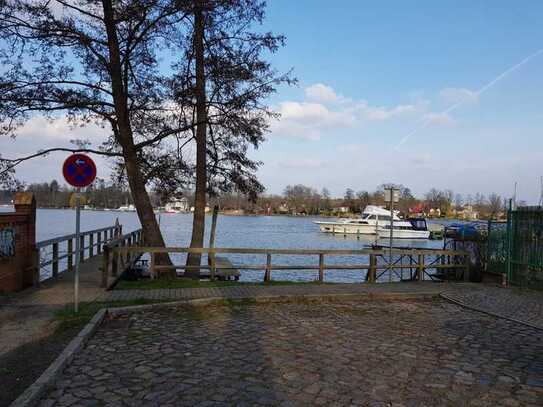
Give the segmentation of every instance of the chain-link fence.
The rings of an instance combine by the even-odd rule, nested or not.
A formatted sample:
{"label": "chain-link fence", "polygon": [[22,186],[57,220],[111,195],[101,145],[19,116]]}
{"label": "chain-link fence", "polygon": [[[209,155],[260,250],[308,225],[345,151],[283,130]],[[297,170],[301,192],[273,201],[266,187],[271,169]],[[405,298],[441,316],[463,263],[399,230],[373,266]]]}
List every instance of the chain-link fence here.
{"label": "chain-link fence", "polygon": [[512,284],[534,288],[543,289],[543,207],[537,206],[535,207],[521,207],[515,210],[510,210],[508,217],[508,240],[505,245],[509,250],[509,254],[506,263],[508,279]]}

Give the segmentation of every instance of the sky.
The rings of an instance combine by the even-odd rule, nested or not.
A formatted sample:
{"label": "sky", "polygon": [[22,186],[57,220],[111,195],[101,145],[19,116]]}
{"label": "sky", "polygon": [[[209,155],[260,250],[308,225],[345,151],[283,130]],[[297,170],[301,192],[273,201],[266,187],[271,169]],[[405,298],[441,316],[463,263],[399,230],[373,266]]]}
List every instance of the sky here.
{"label": "sky", "polygon": [[[320,189],[326,186],[334,196],[342,196],[346,188],[373,191],[379,184],[391,182],[405,184],[420,198],[431,188],[450,189],[463,195],[495,192],[507,197],[513,195],[514,183],[518,181],[518,198],[536,204],[540,196],[543,154],[543,1],[464,0],[446,1],[379,1],[269,0],[264,28],[287,36],[287,45],[270,58],[276,70],[283,72],[292,69],[299,82],[297,86],[279,88],[269,102],[282,118],[271,123],[267,141],[251,155],[264,163],[258,174],[269,193],[281,193],[286,185],[300,183]],[[16,142],[0,140],[0,149],[4,156],[37,149],[35,135],[40,134],[44,144],[90,135],[99,129],[71,129],[61,121],[51,124],[34,118]],[[53,156],[20,166],[19,175],[26,181],[45,181],[54,178],[61,179],[60,170],[64,155]],[[109,170],[103,164],[101,176]]]}

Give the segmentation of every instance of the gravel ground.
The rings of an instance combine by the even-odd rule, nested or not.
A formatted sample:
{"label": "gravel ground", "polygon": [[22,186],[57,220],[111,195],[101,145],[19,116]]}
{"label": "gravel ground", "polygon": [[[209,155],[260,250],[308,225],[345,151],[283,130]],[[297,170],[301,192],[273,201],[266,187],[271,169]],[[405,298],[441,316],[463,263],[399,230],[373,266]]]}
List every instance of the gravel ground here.
{"label": "gravel ground", "polygon": [[444,301],[354,302],[286,303],[198,308],[177,307],[157,309],[119,316],[105,322],[83,351],[79,353],[52,390],[41,401],[42,406],[89,405],[128,406],[327,405],[414,406],[543,406],[543,332],[526,326],[465,309]]}

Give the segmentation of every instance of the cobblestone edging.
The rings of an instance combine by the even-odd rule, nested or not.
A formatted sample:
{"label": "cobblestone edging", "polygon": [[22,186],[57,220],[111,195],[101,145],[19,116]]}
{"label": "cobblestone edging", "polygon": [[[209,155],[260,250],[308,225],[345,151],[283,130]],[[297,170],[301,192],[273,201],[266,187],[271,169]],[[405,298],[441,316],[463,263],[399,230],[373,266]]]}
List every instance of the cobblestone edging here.
{"label": "cobblestone edging", "polygon": [[53,386],[57,378],[71,361],[75,355],[88,341],[99,327],[105,316],[107,311],[106,309],[100,309],[91,320],[67,346],[48,368],[44,371],[36,381],[30,386],[14,401],[10,405],[10,407],[26,407],[35,405],[47,390]]}
{"label": "cobblestone edging", "polygon": [[538,330],[543,331],[543,325],[538,325],[525,320],[509,316],[501,312],[496,312],[491,310],[486,307],[472,303],[470,303],[469,299],[462,298],[462,296],[458,296],[455,291],[445,291],[440,293],[440,297],[450,302],[465,308],[475,311],[483,313],[487,315],[503,319],[530,327]]}
{"label": "cobblestone edging", "polygon": [[98,311],[91,320],[35,382],[29,387],[12,403],[9,407],[30,407],[35,406],[43,395],[54,386],[56,381],[75,356],[91,338],[107,315],[116,315],[131,312],[151,310],[156,308],[189,305],[199,307],[225,303],[225,302],[242,304],[246,301],[253,303],[271,303],[326,300],[360,300],[364,301],[383,300],[407,300],[411,299],[426,300],[437,298],[439,293],[432,291],[415,293],[397,292],[383,292],[348,294],[320,294],[278,295],[225,298],[221,297],[213,297],[148,304],[132,306],[104,308]]}

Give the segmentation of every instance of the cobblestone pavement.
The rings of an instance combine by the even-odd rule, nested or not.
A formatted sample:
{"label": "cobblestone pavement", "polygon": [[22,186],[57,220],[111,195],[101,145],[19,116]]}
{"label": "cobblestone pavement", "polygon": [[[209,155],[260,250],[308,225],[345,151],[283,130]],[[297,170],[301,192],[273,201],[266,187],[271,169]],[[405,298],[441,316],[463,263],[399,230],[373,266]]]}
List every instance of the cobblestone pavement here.
{"label": "cobblestone pavement", "polygon": [[372,301],[254,304],[195,308],[181,307],[157,308],[107,319],[84,350],[79,353],[52,390],[41,401],[42,406],[90,405],[127,406],[320,405],[419,406],[543,406],[543,333],[531,327],[468,310],[445,301]]}
{"label": "cobblestone pavement", "polygon": [[472,308],[524,322],[543,329],[543,292],[526,289],[514,288],[503,288],[498,286],[480,285],[471,285],[469,286],[451,286],[451,289],[444,292],[443,296],[460,302]]}

